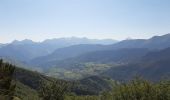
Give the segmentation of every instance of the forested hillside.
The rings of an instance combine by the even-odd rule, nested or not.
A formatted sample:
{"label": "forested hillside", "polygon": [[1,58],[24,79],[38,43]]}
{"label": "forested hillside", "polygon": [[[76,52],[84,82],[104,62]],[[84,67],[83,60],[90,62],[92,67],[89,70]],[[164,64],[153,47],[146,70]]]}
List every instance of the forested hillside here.
{"label": "forested hillside", "polygon": [[[98,77],[98,76],[93,77],[89,77],[86,79],[81,80],[77,81],[69,81],[61,80],[45,76],[37,72],[30,71],[25,69],[19,68],[7,63],[3,63],[1,59],[1,64],[0,68],[1,74],[1,78],[0,85],[1,89],[0,89],[2,94],[0,94],[0,95],[4,95],[3,94],[13,98],[19,98],[22,100],[38,100],[40,99],[39,94],[40,89],[42,89],[41,86],[43,84],[51,84],[56,83],[55,85],[59,84],[58,88],[65,88],[61,86],[63,85],[67,85],[67,86],[69,89],[69,91],[66,91],[70,93],[70,94],[85,95],[96,95],[105,90],[107,90],[111,89],[111,84],[112,80],[107,78]],[[9,93],[7,92],[4,91],[9,91]],[[7,86],[6,88],[3,86]],[[11,94],[12,93],[14,94]]]}
{"label": "forested hillside", "polygon": [[0,70],[1,74],[0,81],[0,99],[3,100],[57,100],[130,100],[134,99],[141,100],[145,99],[148,100],[169,100],[170,98],[170,84],[168,81],[164,81],[157,83],[153,83],[139,79],[133,80],[127,83],[115,82],[114,81],[107,78],[101,78],[96,76],[87,78],[79,81],[69,81],[59,80],[45,76],[36,72],[29,71],[24,69],[18,68],[12,65],[7,63],[3,63],[2,59],[1,61],[0,59]]}
{"label": "forested hillside", "polygon": [[135,76],[139,76],[144,78],[147,79],[154,81],[158,81],[162,79],[169,79],[170,73],[170,48],[169,48],[162,50],[148,53],[144,56],[137,62],[135,62],[124,65],[118,67],[112,68],[105,72],[104,71],[104,75],[107,75],[113,78],[113,79],[120,80],[129,80],[135,77]]}

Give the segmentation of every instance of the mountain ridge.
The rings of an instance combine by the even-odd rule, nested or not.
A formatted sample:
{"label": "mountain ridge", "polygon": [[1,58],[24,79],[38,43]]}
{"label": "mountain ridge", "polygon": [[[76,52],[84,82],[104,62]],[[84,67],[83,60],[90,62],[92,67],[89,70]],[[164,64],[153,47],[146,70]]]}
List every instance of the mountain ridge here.
{"label": "mountain ridge", "polygon": [[116,80],[125,80],[127,81],[132,79],[136,76],[139,76],[149,80],[156,81],[163,80],[165,78],[169,79],[170,71],[170,47],[159,51],[150,52],[141,58],[142,59],[137,62],[134,62],[129,64],[114,68],[112,68],[105,72],[104,75],[107,75],[111,77]]}
{"label": "mountain ridge", "polygon": [[[61,39],[52,39],[46,40],[42,42],[35,42],[31,40],[27,39],[21,41],[15,40],[11,43],[5,44],[7,45],[0,46],[0,56],[9,57],[25,62],[26,62],[34,58],[47,55],[53,52],[57,49],[73,45],[80,44],[94,44],[101,43],[101,45],[103,41],[104,45],[107,40],[95,40],[95,41],[91,39],[83,38],[63,38]],[[109,39],[108,43],[114,43],[117,41],[112,40],[111,42]],[[82,40],[83,39],[85,40]]]}

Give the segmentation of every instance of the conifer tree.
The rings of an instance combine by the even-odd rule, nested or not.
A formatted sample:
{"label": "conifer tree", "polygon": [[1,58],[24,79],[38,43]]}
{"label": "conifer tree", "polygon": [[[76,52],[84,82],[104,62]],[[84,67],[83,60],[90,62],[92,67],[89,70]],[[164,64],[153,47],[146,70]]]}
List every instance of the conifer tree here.
{"label": "conifer tree", "polygon": [[15,68],[16,67],[8,63],[3,63],[3,61],[1,58],[0,63],[0,100],[3,100],[5,97],[5,100],[12,100],[13,98],[14,93],[15,89],[15,86],[13,78]]}

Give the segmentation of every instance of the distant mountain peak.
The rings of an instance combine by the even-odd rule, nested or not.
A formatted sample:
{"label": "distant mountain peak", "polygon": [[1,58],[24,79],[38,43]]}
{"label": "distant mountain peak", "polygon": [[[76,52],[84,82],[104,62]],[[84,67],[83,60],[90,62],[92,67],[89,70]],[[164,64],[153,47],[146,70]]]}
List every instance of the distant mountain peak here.
{"label": "distant mountain peak", "polygon": [[19,41],[20,40],[15,40],[11,43],[14,44],[18,44],[16,45],[21,44],[33,44],[34,42],[33,41],[28,39],[26,39]]}
{"label": "distant mountain peak", "polygon": [[15,40],[11,43],[18,43],[20,41],[17,40]]}
{"label": "distant mountain peak", "polygon": [[75,45],[78,44],[113,44],[117,42],[116,40],[108,39],[90,39],[86,37],[80,37],[82,38],[78,37],[66,37],[64,38],[59,38],[47,39],[42,42],[43,43],[48,43],[52,44],[57,42],[64,43],[64,42],[67,43],[71,43]]}
{"label": "distant mountain peak", "polygon": [[167,34],[159,36],[154,36],[150,39],[154,39],[165,38],[170,38],[170,33]]}

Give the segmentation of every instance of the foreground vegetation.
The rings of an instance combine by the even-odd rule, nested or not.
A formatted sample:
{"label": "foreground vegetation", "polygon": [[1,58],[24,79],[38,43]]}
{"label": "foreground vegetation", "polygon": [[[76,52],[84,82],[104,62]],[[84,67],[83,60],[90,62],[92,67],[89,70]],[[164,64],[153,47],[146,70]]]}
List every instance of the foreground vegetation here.
{"label": "foreground vegetation", "polygon": [[[23,70],[22,69],[18,70],[17,67],[7,63],[3,63],[2,59],[1,61],[0,59],[0,100],[170,100],[170,81],[164,81],[156,82],[156,83],[140,79],[130,80],[132,81],[126,82],[116,82],[112,85],[112,89],[108,90],[107,88],[105,91],[100,90],[101,92],[95,94],[91,92],[92,91],[96,91],[97,88],[95,88],[97,84],[96,83],[101,84],[101,80],[96,77],[93,77],[96,82],[93,82],[95,81],[90,79],[93,79],[92,78],[81,81],[83,83],[90,82],[89,80],[91,80],[91,82],[91,83],[85,85],[88,89],[81,85],[77,83],[60,80],[45,77],[40,74],[29,71]],[[90,88],[91,86],[91,90],[90,92],[89,90],[89,86]],[[102,83],[106,85],[105,81]],[[24,73],[26,75],[21,75]],[[20,78],[15,78],[18,76]]]}
{"label": "foreground vegetation", "polygon": [[7,63],[5,65],[1,59],[0,61],[0,100],[9,100],[13,99],[13,97],[15,89],[15,85],[13,81],[14,81],[13,79],[13,75],[15,68],[16,67],[12,65]]}
{"label": "foreground vegetation", "polygon": [[[53,92],[49,94],[49,97],[51,97],[49,100],[170,100],[170,81],[162,81],[158,83],[151,83],[151,82],[139,79],[134,79],[136,80],[133,80],[128,83],[118,83],[114,84],[113,89],[110,91],[106,91],[97,96],[78,96],[71,94],[70,96],[69,93],[66,93],[64,96],[64,92]],[[58,88],[51,88],[50,92],[51,91],[54,90],[54,91]],[[63,93],[63,94],[59,96],[59,93]],[[43,95],[42,97],[44,98]],[[53,97],[51,96],[55,96]],[[45,98],[44,100],[46,100]]]}

